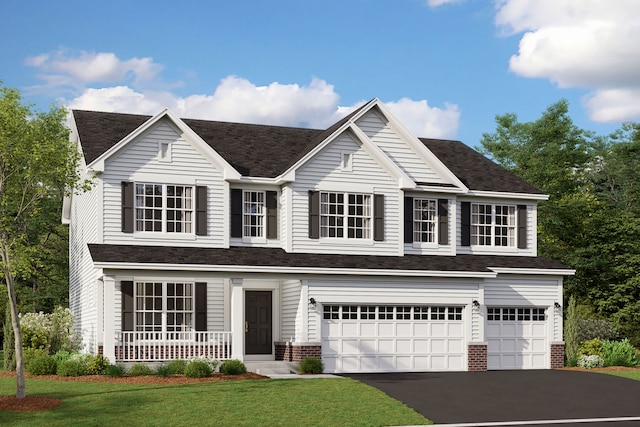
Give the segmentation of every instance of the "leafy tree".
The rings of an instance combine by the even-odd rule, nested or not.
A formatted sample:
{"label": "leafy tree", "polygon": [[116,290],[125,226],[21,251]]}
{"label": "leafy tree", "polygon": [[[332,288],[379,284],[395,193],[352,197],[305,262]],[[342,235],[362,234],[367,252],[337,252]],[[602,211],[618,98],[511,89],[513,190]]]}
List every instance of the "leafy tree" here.
{"label": "leafy tree", "polygon": [[26,393],[24,378],[24,362],[22,350],[22,336],[19,321],[16,293],[16,277],[32,279],[41,265],[42,258],[49,247],[52,231],[51,204],[60,204],[65,192],[80,188],[82,184],[77,172],[78,150],[68,139],[68,130],[64,125],[66,110],[53,106],[48,112],[33,111],[32,107],[23,103],[19,92],[15,89],[2,86],[0,90],[0,244],[1,272],[7,287],[12,326],[15,336],[16,379],[17,383],[16,398],[23,398]]}

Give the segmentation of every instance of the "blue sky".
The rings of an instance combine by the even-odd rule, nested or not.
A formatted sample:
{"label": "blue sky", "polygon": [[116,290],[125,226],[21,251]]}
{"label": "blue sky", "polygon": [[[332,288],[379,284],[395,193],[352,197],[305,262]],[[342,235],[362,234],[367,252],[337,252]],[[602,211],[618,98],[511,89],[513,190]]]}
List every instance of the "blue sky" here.
{"label": "blue sky", "polygon": [[366,100],[377,97],[418,136],[459,139],[471,146],[477,146],[483,132],[495,131],[494,115],[514,112],[524,121],[537,119],[546,107],[564,97],[570,101],[571,115],[578,126],[604,134],[617,129],[623,121],[640,121],[640,24],[640,0],[305,0],[153,1],[58,1],[0,0],[0,16],[4,17],[0,32],[0,78],[4,85],[19,88],[26,101],[46,110],[53,101],[71,108],[153,114],[167,107],[182,117],[324,128]]}

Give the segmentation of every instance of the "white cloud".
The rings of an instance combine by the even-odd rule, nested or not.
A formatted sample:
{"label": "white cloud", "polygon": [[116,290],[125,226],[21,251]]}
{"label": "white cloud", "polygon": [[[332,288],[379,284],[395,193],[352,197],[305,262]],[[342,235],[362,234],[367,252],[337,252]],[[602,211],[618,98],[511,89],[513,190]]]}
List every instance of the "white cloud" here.
{"label": "white cloud", "polygon": [[[272,83],[267,86],[258,86],[247,80],[236,76],[229,76],[222,80],[211,95],[197,94],[181,97],[168,92],[140,92],[125,86],[86,89],[81,95],[64,103],[68,108],[144,114],[153,115],[165,108],[169,108],[181,117],[299,127],[326,128],[363,103],[362,101],[349,106],[339,106],[340,97],[332,85],[321,79],[313,78],[308,85]],[[385,103],[389,110],[419,137],[452,138],[456,135],[460,114],[456,105],[446,104],[444,109],[429,106],[426,100],[416,101],[404,98],[396,102]]]}
{"label": "white cloud", "polygon": [[637,17],[640,13],[640,1],[634,0],[497,0],[496,24],[508,35],[524,33],[520,41],[518,54],[511,57],[509,64],[510,70],[523,77],[548,79],[561,87],[582,87],[593,91],[586,97],[585,105],[593,121],[616,121],[640,118],[636,101],[640,86],[640,44],[636,42],[640,37],[640,26],[637,22]]}
{"label": "white cloud", "polygon": [[66,50],[59,50],[52,53],[27,58],[25,64],[39,69],[39,77],[45,81],[49,87],[69,86],[74,87],[83,87],[90,84],[130,82],[135,86],[152,81],[162,69],[161,65],[154,62],[152,58],[133,58],[126,60],[122,60],[112,53],[98,53],[82,51],[78,52],[70,52]]}

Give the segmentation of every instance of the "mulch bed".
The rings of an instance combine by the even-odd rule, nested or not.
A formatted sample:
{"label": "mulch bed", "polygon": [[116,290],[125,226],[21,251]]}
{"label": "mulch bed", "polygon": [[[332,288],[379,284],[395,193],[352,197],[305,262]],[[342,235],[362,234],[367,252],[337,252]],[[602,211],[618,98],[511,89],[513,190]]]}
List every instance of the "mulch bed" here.
{"label": "mulch bed", "polygon": [[[63,377],[54,375],[36,376],[25,374],[25,378],[34,378],[48,380],[84,382],[102,382],[120,384],[141,384],[160,385],[187,384],[252,379],[263,379],[267,377],[254,373],[249,372],[241,375],[225,375],[216,373],[209,377],[203,378],[189,378],[182,375],[171,375],[167,377],[162,377],[154,375],[146,376],[132,376],[112,377],[100,375],[91,375],[76,377]],[[10,396],[0,396],[0,410],[5,410],[19,412],[50,410],[60,405],[61,401],[53,397],[28,395],[24,398],[18,399],[14,395]],[[5,377],[15,377],[15,372],[0,372],[0,376]]]}

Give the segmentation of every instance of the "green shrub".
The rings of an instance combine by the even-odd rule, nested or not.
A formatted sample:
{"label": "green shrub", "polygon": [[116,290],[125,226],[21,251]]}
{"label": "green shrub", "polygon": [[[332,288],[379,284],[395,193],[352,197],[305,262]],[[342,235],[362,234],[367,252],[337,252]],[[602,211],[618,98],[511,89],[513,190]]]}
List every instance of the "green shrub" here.
{"label": "green shrub", "polygon": [[243,374],[247,372],[246,367],[242,361],[235,359],[231,359],[223,362],[220,367],[220,373],[228,375],[238,375]]}
{"label": "green shrub", "polygon": [[87,358],[87,373],[90,375],[98,375],[102,374],[105,368],[110,365],[109,360],[105,358],[101,354],[97,354],[91,356]]}
{"label": "green shrub", "polygon": [[26,368],[26,365],[30,360],[44,356],[48,354],[47,350],[40,348],[41,349],[29,348],[23,348],[23,358]]}
{"label": "green shrub", "polygon": [[109,365],[103,370],[102,374],[106,376],[113,377],[120,377],[124,375],[125,371],[124,367],[120,365]]}
{"label": "green shrub", "polygon": [[317,358],[305,358],[300,365],[300,372],[304,374],[319,374],[323,372],[324,366],[321,360]]}
{"label": "green shrub", "polygon": [[135,364],[128,370],[128,374],[132,376],[144,376],[153,375],[154,371],[148,366],[144,364],[138,363],[139,364]]}
{"label": "green shrub", "polygon": [[57,368],[57,363],[53,357],[45,354],[33,358],[26,363],[25,368],[29,374],[34,375],[52,375],[56,374]]}
{"label": "green shrub", "polygon": [[184,375],[191,378],[202,378],[207,377],[211,375],[213,371],[209,365],[209,364],[203,361],[196,360],[189,363],[186,367],[184,371]]}
{"label": "green shrub", "polygon": [[606,319],[588,318],[579,318],[578,323],[577,338],[579,343],[580,342],[591,340],[598,337],[601,340],[615,340],[618,336],[617,330],[613,324]]}
{"label": "green shrub", "polygon": [[57,352],[52,356],[56,362],[58,364],[73,357],[75,354],[65,350],[61,350]]}
{"label": "green shrub", "polygon": [[75,377],[79,376],[86,375],[87,369],[86,362],[81,358],[71,358],[61,362],[57,367],[57,375],[62,376]]}
{"label": "green shrub", "polygon": [[166,365],[161,365],[156,368],[156,375],[160,376],[161,377],[168,377],[171,373],[170,368]]}
{"label": "green shrub", "polygon": [[590,340],[582,342],[578,349],[578,357],[583,356],[591,356],[593,355],[598,356],[604,359],[603,352],[603,341],[598,338],[595,338]]}
{"label": "green shrub", "polygon": [[625,339],[621,341],[602,341],[602,350],[605,366],[627,366],[629,367],[636,366],[638,362],[636,349],[633,347],[628,339]]}
{"label": "green shrub", "polygon": [[166,365],[169,371],[169,374],[177,374],[181,375],[184,374],[185,369],[188,363],[186,360],[172,360]]}

